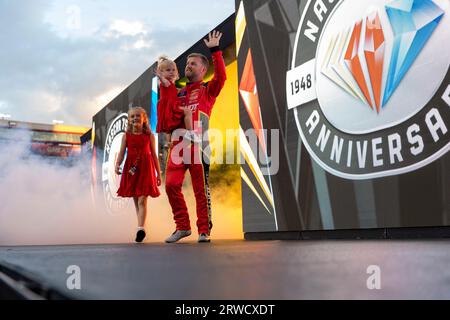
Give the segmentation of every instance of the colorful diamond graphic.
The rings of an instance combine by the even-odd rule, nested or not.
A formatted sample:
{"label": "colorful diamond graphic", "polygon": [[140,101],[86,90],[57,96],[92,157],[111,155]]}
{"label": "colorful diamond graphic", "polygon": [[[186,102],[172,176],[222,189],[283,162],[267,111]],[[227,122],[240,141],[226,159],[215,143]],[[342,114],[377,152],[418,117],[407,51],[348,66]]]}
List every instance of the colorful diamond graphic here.
{"label": "colorful diamond graphic", "polygon": [[377,111],[379,114],[381,105],[381,96],[383,76],[383,69],[385,50],[385,38],[378,13],[372,13],[366,20],[366,27],[364,51],[368,70],[372,87],[372,91],[374,98]]}
{"label": "colorful diamond graphic", "polygon": [[394,0],[386,6],[386,11],[389,17],[394,33],[394,43],[385,92],[383,100],[383,105],[385,105],[400,83],[408,71],[439,23],[444,13],[444,11],[431,0]]}
{"label": "colorful diamond graphic", "polygon": [[344,59],[348,67],[367,101],[373,110],[373,107],[370,95],[362,68],[359,52],[362,27],[362,21],[358,21],[355,25],[346,51]]}
{"label": "colorful diamond graphic", "polygon": [[345,46],[349,39],[353,28],[345,29],[332,39],[327,51],[327,54],[321,69],[321,72],[327,77],[351,95],[357,99],[360,99],[363,103],[367,103],[363,95],[360,91],[358,85],[354,79],[352,74],[346,66],[344,59],[345,57]]}
{"label": "colorful diamond graphic", "polygon": [[355,23],[352,27],[344,29],[330,40],[321,69],[323,74],[348,93],[374,109],[374,105],[378,114],[383,106],[384,107],[401,82],[440,22],[445,12],[431,0],[393,0],[385,8],[393,31],[394,37],[392,48],[390,62],[388,74],[384,75],[384,63],[386,56],[386,40],[385,36],[386,26],[382,25],[379,11],[374,12]]}

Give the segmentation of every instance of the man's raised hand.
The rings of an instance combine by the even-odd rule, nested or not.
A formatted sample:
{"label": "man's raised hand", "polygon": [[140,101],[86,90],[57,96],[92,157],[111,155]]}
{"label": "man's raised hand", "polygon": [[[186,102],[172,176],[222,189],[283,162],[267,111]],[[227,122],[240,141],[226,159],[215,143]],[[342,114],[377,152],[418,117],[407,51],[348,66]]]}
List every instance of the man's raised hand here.
{"label": "man's raised hand", "polygon": [[209,39],[204,39],[204,41],[207,47],[210,48],[216,47],[219,46],[220,40],[223,34],[221,32],[214,30],[213,32],[209,33],[208,38]]}

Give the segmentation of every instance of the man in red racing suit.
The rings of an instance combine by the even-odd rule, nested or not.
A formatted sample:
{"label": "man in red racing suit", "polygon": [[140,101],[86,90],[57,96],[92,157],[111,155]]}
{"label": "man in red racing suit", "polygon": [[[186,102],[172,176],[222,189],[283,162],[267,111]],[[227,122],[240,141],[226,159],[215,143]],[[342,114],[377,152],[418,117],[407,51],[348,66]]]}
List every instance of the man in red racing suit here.
{"label": "man in red racing suit", "polygon": [[[161,102],[165,100],[166,108],[174,108],[170,113],[170,119],[165,119],[164,127],[168,129],[175,138],[170,148],[166,169],[166,189],[176,225],[176,231],[165,241],[169,243],[175,242],[191,234],[191,229],[188,211],[182,191],[182,187],[186,170],[190,171],[196,202],[198,237],[198,242],[210,242],[209,236],[212,227],[211,216],[211,201],[208,181],[210,160],[205,150],[209,150],[209,140],[207,134],[209,127],[209,119],[215,102],[223,87],[226,80],[226,73],[225,64],[219,46],[222,33],[214,31],[205,42],[211,52],[214,66],[214,76],[212,80],[205,83],[203,79],[208,69],[208,59],[202,55],[196,53],[189,55],[185,71],[185,75],[189,81],[186,86],[177,93],[173,84],[166,88],[161,85]],[[201,143],[184,142],[182,148],[180,144],[183,140],[177,140],[177,129],[184,129],[183,114],[186,109],[192,111],[193,128],[203,138]],[[178,130],[181,137],[184,131]]]}

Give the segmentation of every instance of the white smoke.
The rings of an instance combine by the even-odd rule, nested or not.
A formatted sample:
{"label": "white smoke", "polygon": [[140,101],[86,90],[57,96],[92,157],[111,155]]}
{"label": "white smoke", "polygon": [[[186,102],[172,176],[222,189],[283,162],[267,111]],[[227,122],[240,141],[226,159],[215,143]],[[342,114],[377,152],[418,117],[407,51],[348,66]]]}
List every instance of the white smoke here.
{"label": "white smoke", "polygon": [[100,206],[101,202],[94,205],[91,192],[90,167],[90,161],[80,161],[71,166],[64,165],[62,160],[44,158],[31,153],[30,148],[30,133],[19,133],[14,136],[13,142],[1,143],[0,162],[0,245],[41,245],[64,244],[111,243],[130,242],[135,226],[135,217],[131,214],[124,214],[116,216],[109,215],[104,208]]}
{"label": "white smoke", "polygon": [[[72,165],[66,165],[59,159],[50,160],[33,154],[30,150],[30,133],[22,133],[15,136],[12,142],[3,143],[0,139],[0,246],[92,244],[133,243],[137,225],[137,219],[132,199],[127,200],[129,205],[118,214],[109,214],[105,207],[102,191],[97,189],[94,194],[91,187],[91,160],[89,155]],[[239,176],[232,186],[212,186],[213,219],[214,226],[212,235],[214,239],[242,239],[242,221]],[[176,229],[169,203],[163,187],[160,187],[161,197],[154,199],[148,198],[148,213],[146,223],[147,237],[145,242],[161,242]],[[189,175],[187,174],[183,190],[190,213],[193,236],[186,241],[196,241],[196,225],[195,200]]]}

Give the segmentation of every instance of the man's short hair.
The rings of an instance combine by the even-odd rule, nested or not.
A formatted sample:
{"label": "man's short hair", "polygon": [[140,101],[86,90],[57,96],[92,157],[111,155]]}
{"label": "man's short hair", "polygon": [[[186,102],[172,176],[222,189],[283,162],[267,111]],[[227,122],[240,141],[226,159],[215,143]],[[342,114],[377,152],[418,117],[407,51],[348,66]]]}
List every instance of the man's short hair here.
{"label": "man's short hair", "polygon": [[209,68],[209,62],[208,58],[204,55],[200,53],[193,53],[188,56],[188,59],[192,57],[196,57],[201,59],[203,65],[204,65],[207,71]]}

